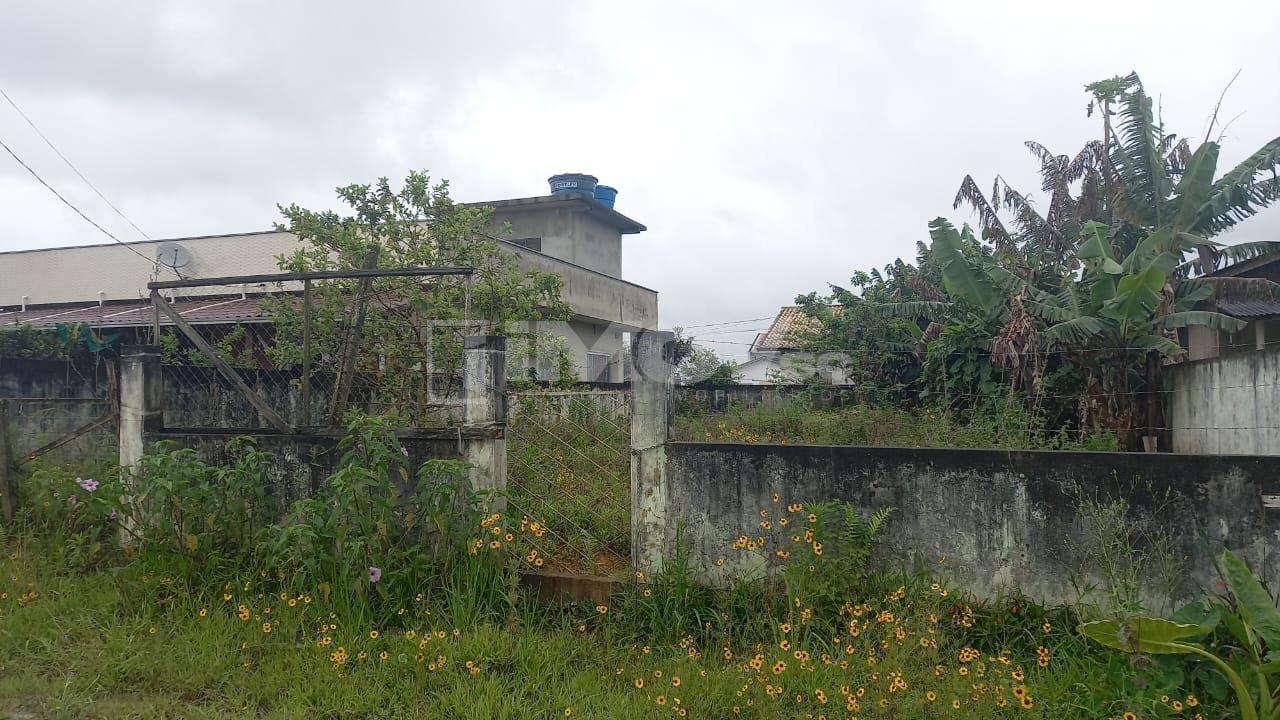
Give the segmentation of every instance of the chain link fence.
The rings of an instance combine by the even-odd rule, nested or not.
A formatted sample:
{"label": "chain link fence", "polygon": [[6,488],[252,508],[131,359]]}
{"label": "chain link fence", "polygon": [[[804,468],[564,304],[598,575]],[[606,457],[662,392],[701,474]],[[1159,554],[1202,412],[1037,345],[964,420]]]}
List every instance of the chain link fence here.
{"label": "chain link fence", "polygon": [[508,393],[507,442],[509,504],[512,510],[539,523],[538,552],[544,569],[598,575],[617,575],[629,572],[631,565],[630,416],[632,404],[630,390],[539,390]]}
{"label": "chain link fence", "polygon": [[[483,327],[470,319],[470,268],[371,269],[152,283],[153,332],[162,351],[165,380],[165,421],[171,428],[275,429],[286,433],[301,427],[340,427],[348,410],[383,415],[401,427],[437,427],[455,424],[461,416],[462,339]],[[456,284],[461,307],[419,308],[431,294],[419,291],[426,283]],[[209,287],[223,287],[230,295],[211,297]]]}

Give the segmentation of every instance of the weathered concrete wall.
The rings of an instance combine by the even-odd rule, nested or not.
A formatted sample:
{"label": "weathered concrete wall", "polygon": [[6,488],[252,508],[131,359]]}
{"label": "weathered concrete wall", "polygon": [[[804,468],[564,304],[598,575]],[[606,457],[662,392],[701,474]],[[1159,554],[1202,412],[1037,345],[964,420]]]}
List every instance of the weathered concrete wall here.
{"label": "weathered concrete wall", "polygon": [[[619,230],[571,205],[549,205],[541,206],[496,207],[489,229],[503,239],[540,238],[542,253],[615,278],[621,277],[622,234]],[[503,234],[506,223],[510,223],[510,234]]]}
{"label": "weathered concrete wall", "polygon": [[[17,458],[68,434],[105,414],[110,408],[108,398],[113,370],[106,362],[96,363],[0,358],[0,399],[9,399],[9,417],[11,445]],[[50,453],[48,459],[62,461],[82,457],[110,457],[115,453],[115,425],[109,423]],[[93,402],[68,402],[67,399],[85,399]]]}
{"label": "weathered concrete wall", "polygon": [[1173,450],[1182,453],[1247,454],[1280,455],[1280,346],[1258,351],[1250,351],[1181,364],[1173,368],[1169,412]]}
{"label": "weathered concrete wall", "polygon": [[[738,535],[761,536],[761,509],[775,518],[789,503],[837,499],[853,503],[864,515],[887,506],[895,509],[878,548],[883,560],[904,568],[916,563],[988,597],[1013,588],[1049,601],[1077,601],[1076,585],[1107,587],[1097,557],[1097,533],[1156,529],[1169,534],[1168,562],[1176,564],[1175,572],[1150,574],[1144,583],[1147,596],[1157,605],[1217,586],[1213,560],[1225,545],[1242,554],[1274,586],[1280,578],[1280,555],[1271,551],[1280,535],[1280,509],[1264,509],[1263,495],[1280,494],[1280,458],[1153,454],[667,443],[667,551],[674,549],[676,526],[682,523],[694,565],[702,578],[716,582],[759,570],[776,557],[730,548]],[[1085,499],[1105,504],[1122,499],[1127,505],[1126,517],[1108,529]],[[1149,536],[1133,538],[1139,549],[1152,540]]]}

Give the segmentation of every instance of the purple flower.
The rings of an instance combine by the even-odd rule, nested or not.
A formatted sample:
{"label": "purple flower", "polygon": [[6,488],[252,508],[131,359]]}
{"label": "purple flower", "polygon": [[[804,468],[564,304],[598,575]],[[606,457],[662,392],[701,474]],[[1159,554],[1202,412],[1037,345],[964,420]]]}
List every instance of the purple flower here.
{"label": "purple flower", "polygon": [[382,575],[381,569],[376,566],[368,566],[368,578],[371,583],[377,583],[380,579]]}
{"label": "purple flower", "polygon": [[116,509],[113,508],[110,512],[108,518],[109,520],[113,520],[117,517],[117,513]]}
{"label": "purple flower", "polygon": [[68,500],[69,504],[74,505],[76,504],[78,500],[78,496],[76,495],[72,495],[67,498],[69,499]]}
{"label": "purple flower", "polygon": [[409,449],[405,446],[401,446],[401,451],[405,457],[409,457],[410,453]]}
{"label": "purple flower", "polygon": [[95,491],[99,486],[99,482],[92,479],[87,479],[83,480],[79,478],[76,478],[76,482],[80,487],[89,492]]}

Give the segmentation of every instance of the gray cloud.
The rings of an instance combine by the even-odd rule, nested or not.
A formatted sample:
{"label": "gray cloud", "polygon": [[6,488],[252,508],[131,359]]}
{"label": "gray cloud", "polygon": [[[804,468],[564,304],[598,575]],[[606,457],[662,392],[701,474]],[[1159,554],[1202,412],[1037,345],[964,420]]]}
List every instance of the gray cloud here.
{"label": "gray cloud", "polygon": [[[1169,129],[1199,135],[1223,85],[1240,67],[1245,71],[1227,98],[1226,117],[1245,112],[1229,128],[1223,163],[1230,164],[1280,132],[1280,96],[1273,90],[1280,60],[1273,50],[1280,12],[1272,2],[1219,2],[1210,15],[1191,3],[1119,3],[1090,0],[1067,7],[1014,3],[465,3],[125,3],[9,4],[0,56],[0,82],[66,154],[142,227],[156,237],[266,228],[276,217],[276,202],[333,206],[332,187],[423,167],[452,180],[457,198],[471,200],[540,194],[547,174],[564,170],[588,170],[621,189],[619,209],[650,226],[650,232],[626,239],[625,276],[660,291],[663,324],[697,324],[770,315],[796,294],[846,281],[851,271],[911,256],[928,220],[941,214],[965,220],[949,203],[965,172],[987,184],[997,172],[1027,191],[1035,188],[1034,165],[1021,142],[1035,138],[1058,152],[1072,152],[1098,130],[1084,112],[1084,83],[1136,68],[1161,99]],[[0,250],[102,241],[6,158],[0,156]],[[137,237],[68,172],[7,106],[0,105],[0,136],[93,217],[127,240]],[[1228,240],[1274,238],[1280,231],[1280,209],[1235,232]],[[715,336],[731,343],[751,340],[746,333]]]}

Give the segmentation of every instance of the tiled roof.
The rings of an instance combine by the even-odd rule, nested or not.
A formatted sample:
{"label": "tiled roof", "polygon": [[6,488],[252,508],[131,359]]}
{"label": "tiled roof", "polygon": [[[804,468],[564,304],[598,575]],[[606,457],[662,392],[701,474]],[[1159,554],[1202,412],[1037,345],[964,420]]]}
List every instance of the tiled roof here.
{"label": "tiled roof", "polygon": [[[751,348],[751,352],[794,350],[802,346],[805,334],[819,329],[817,321],[808,315],[798,306],[783,306],[768,329],[757,336]],[[831,308],[834,314],[839,314],[842,310],[842,306],[834,304]]]}
{"label": "tiled roof", "polygon": [[[95,327],[129,327],[150,325],[153,320],[153,313],[149,299],[119,303],[97,304],[71,304],[52,306],[30,307],[26,310],[14,309],[0,309],[0,326],[23,324],[49,328],[64,323],[77,324],[86,323]],[[251,296],[244,298],[237,296],[233,298],[215,298],[174,301],[172,305],[184,319],[192,324],[259,323],[269,321],[269,315],[262,309],[259,297]],[[161,325],[173,324],[162,316]]]}

